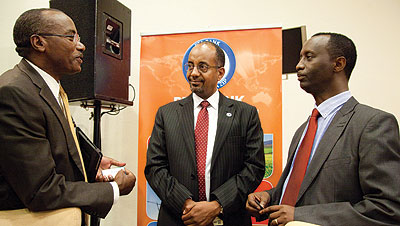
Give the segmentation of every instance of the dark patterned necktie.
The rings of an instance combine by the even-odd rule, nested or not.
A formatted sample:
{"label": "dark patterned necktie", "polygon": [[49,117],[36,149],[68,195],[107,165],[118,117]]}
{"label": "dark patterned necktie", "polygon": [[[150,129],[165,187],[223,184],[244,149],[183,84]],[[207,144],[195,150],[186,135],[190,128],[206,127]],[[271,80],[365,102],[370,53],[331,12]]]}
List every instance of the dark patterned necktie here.
{"label": "dark patterned necktie", "polygon": [[205,180],[205,169],[206,163],[207,147],[208,139],[209,117],[207,107],[209,106],[209,102],[203,100],[200,105],[202,107],[198,115],[195,130],[195,146],[196,150],[197,170],[198,177],[199,193],[199,201],[206,201]]}
{"label": "dark patterned necktie", "polygon": [[317,109],[313,109],[312,114],[310,118],[308,127],[307,131],[299,148],[296,157],[294,161],[292,172],[289,180],[281,203],[286,205],[295,206],[300,189],[304,176],[306,172],[309,159],[314,140],[318,125],[317,120],[319,113]]}

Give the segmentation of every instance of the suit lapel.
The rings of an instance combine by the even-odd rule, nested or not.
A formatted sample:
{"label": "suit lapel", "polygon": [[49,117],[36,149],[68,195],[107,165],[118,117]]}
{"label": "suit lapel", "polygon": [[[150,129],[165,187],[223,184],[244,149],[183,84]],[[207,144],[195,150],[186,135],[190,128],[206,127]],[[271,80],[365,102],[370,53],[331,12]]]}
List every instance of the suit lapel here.
{"label": "suit lapel", "polygon": [[276,187],[276,190],[274,194],[272,202],[275,204],[278,204],[282,195],[282,189],[285,181],[290,171],[291,166],[294,156],[295,151],[299,143],[302,133],[303,132],[306,125],[307,125],[307,120],[304,124],[299,127],[292,139],[289,149],[288,154],[287,163],[283,171]]}
{"label": "suit lapel", "polygon": [[216,134],[213,151],[212,157],[211,168],[213,168],[214,163],[223,145],[230,130],[232,123],[235,118],[235,113],[234,102],[230,100],[221,93],[220,93],[218,110],[218,114],[217,129]]}
{"label": "suit lapel", "polygon": [[70,127],[67,120],[58,103],[50,89],[45,82],[38,72],[33,68],[23,58],[18,66],[31,80],[39,89],[39,94],[52,110],[56,116],[61,125],[63,129],[68,151],[83,176],[83,169],[79,155],[78,151],[77,151],[75,142],[72,136]]}
{"label": "suit lapel", "polygon": [[330,124],[322,138],[308,167],[308,169],[304,177],[299,193],[297,201],[300,199],[315,178],[330,154],[333,148],[341,136],[351,118],[354,113],[354,108],[358,103],[352,96],[343,106],[337,113]]}
{"label": "suit lapel", "polygon": [[293,140],[289,148],[288,158],[287,162],[290,163],[291,163],[294,157],[295,152],[299,143],[303,132],[308,122],[308,118],[307,121],[304,123],[302,125],[297,131],[297,132],[293,138]]}
{"label": "suit lapel", "polygon": [[180,102],[180,107],[181,108],[177,109],[177,115],[178,113],[180,119],[183,119],[179,122],[181,122],[182,135],[188,151],[190,152],[190,156],[192,157],[193,165],[196,166],[195,142],[194,137],[194,116],[193,99],[192,94],[191,94]]}

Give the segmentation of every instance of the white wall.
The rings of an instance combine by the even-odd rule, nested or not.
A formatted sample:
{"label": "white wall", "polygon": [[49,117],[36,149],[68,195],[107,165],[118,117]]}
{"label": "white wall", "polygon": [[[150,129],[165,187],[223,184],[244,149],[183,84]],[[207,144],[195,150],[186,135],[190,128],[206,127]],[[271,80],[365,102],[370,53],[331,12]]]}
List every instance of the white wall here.
{"label": "white wall", "polygon": [[[132,60],[130,81],[139,93],[140,33],[158,33],[191,30],[214,30],[219,28],[274,24],[282,24],[283,28],[287,28],[305,25],[308,37],[316,32],[327,31],[343,33],[354,41],[358,50],[358,60],[350,82],[350,88],[353,94],[359,101],[390,112],[400,119],[400,105],[396,103],[400,98],[399,86],[400,82],[400,69],[397,65],[400,61],[400,46],[399,42],[400,32],[400,0],[338,0],[334,1],[318,0],[301,1],[289,0],[274,1],[270,0],[248,0],[244,1],[226,0],[206,0],[202,1],[184,0],[171,0],[167,1],[159,0],[119,0],[132,10]],[[116,116],[105,115],[102,119],[102,146],[104,154],[126,161],[129,167],[137,175],[138,102],[136,99],[134,106],[126,109]],[[283,80],[283,152],[286,153],[292,136],[297,127],[305,120],[313,107],[313,99],[299,88],[296,75],[289,75],[289,80]],[[0,72],[7,70],[19,62],[19,58],[14,51],[15,46],[12,41],[12,28],[17,17],[26,9],[48,6],[48,0],[15,0],[8,2],[0,8],[0,17],[2,32],[0,38]],[[101,225],[128,226],[136,225],[137,195],[137,187],[131,195],[122,198],[113,208],[106,220],[102,221]],[[80,126],[91,135],[93,129],[92,121],[88,121],[91,113],[75,106],[72,111]]]}

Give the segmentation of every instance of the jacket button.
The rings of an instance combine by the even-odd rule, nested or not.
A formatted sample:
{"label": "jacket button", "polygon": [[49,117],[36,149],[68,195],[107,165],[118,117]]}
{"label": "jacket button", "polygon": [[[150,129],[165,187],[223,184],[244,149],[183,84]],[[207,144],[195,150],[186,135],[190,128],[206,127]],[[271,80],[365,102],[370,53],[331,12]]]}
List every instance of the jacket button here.
{"label": "jacket button", "polygon": [[192,180],[195,180],[196,178],[196,176],[192,173],[190,177],[191,177]]}

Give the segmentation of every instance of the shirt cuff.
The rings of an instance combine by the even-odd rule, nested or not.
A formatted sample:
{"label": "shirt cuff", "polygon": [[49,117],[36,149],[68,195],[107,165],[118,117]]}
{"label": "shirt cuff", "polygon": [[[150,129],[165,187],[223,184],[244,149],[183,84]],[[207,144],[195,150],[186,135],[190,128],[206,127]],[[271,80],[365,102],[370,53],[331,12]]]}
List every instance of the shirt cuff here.
{"label": "shirt cuff", "polygon": [[113,205],[116,204],[119,199],[120,194],[119,192],[119,188],[116,182],[114,181],[109,183],[113,186],[111,187],[113,187],[114,199]]}

